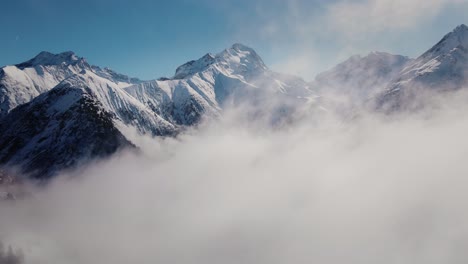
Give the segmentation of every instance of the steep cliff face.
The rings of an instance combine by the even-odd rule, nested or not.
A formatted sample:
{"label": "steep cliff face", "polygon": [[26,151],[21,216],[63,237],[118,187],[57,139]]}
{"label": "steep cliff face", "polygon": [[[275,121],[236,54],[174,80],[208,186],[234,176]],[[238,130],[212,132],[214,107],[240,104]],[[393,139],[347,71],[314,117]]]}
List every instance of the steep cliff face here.
{"label": "steep cliff face", "polygon": [[131,147],[132,145],[115,126],[112,116],[94,96],[83,87],[72,86],[67,83],[39,96],[32,101],[16,108],[0,122],[0,163],[6,165],[32,177],[43,179],[51,176],[56,172],[66,168],[71,168],[97,157],[106,157],[125,147]]}

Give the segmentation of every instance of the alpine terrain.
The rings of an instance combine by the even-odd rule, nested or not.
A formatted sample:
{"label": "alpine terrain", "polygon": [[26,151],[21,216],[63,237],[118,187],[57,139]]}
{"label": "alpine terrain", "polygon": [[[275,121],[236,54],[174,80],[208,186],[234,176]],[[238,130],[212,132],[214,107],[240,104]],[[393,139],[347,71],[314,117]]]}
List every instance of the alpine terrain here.
{"label": "alpine terrain", "polygon": [[196,60],[190,61],[178,67],[172,77],[145,81],[117,73],[109,69],[91,65],[84,59],[71,52],[56,54],[42,52],[32,59],[16,65],[6,66],[0,69],[0,154],[1,171],[23,174],[36,179],[47,179],[63,169],[72,168],[100,157],[107,157],[123,149],[138,149],[132,139],[135,133],[161,137],[172,137],[189,127],[194,127],[206,120],[219,118],[228,107],[240,106],[250,118],[265,117],[273,125],[284,125],[305,111],[316,109],[324,110],[341,109],[345,112],[371,103],[374,110],[394,110],[412,107],[416,98],[424,95],[426,91],[453,91],[462,88],[468,79],[468,26],[460,25],[447,35],[437,44],[416,59],[375,51],[365,56],[355,55],[330,70],[318,75],[314,81],[309,83],[298,77],[275,72],[269,69],[253,49],[241,44],[236,44],[216,54],[209,53]]}
{"label": "alpine terrain", "polygon": [[186,127],[199,124],[203,118],[215,118],[221,115],[224,108],[234,104],[240,104],[252,100],[256,102],[255,114],[277,110],[276,119],[288,116],[297,106],[304,105],[313,95],[309,88],[309,84],[300,78],[274,72],[268,69],[253,49],[240,44],[236,44],[218,54],[207,54],[198,60],[188,62],[177,68],[174,77],[148,81],[143,81],[113,72],[109,69],[90,65],[83,59],[70,52],[55,54],[43,52],[29,61],[12,66],[6,66],[1,69],[1,82],[0,157],[0,164],[10,171],[15,171],[37,179],[46,179],[63,169],[72,168],[99,157],[105,157],[125,148],[136,148],[131,139],[134,132],[155,136],[174,136]]}

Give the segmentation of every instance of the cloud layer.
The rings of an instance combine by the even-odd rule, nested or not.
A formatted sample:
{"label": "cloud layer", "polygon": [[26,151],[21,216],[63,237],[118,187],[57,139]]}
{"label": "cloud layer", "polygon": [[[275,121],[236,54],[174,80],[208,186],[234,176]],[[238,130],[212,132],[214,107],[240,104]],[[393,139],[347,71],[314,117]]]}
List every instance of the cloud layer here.
{"label": "cloud layer", "polygon": [[384,263],[464,263],[468,257],[465,249],[468,245],[468,196],[466,192],[468,165],[465,161],[468,145],[463,139],[468,132],[468,116],[462,103],[452,100],[441,103],[437,109],[399,118],[364,115],[348,124],[330,117],[320,121],[305,119],[293,126],[275,130],[241,121],[231,115],[196,132],[189,133],[176,140],[155,141],[141,138],[139,142],[147,147],[144,154],[123,153],[114,159],[96,164],[70,178],[64,175],[44,189],[32,191],[32,197],[12,203],[1,203],[0,240],[22,250],[27,263],[240,263]]}

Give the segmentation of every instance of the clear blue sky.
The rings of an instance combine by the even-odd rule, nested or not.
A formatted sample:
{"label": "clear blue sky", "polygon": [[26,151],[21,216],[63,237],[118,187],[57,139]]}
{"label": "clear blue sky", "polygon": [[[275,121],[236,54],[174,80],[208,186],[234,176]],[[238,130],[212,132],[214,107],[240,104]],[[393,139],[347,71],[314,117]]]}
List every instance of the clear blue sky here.
{"label": "clear blue sky", "polygon": [[[81,0],[77,1],[57,0],[13,0],[1,2],[0,9],[1,38],[0,45],[0,65],[15,64],[31,58],[41,51],[61,52],[71,50],[84,57],[92,64],[109,67],[123,73],[145,79],[172,75],[177,66],[189,60],[198,58],[208,52],[218,52],[236,42],[244,43],[254,48],[273,69],[298,74],[310,80],[317,72],[325,69],[355,53],[366,53],[373,50],[378,50],[412,56],[416,56],[428,48],[458,24],[468,23],[468,4],[462,0],[430,1],[408,0],[409,6],[402,6],[405,10],[417,6],[413,13],[397,12],[387,9],[390,0],[357,0],[353,1],[337,0],[330,1],[320,0],[240,0],[236,1],[210,0],[151,1],[147,0]],[[370,10],[377,10],[372,19],[380,18],[376,21],[359,20]],[[423,4],[432,1],[437,4]]]}

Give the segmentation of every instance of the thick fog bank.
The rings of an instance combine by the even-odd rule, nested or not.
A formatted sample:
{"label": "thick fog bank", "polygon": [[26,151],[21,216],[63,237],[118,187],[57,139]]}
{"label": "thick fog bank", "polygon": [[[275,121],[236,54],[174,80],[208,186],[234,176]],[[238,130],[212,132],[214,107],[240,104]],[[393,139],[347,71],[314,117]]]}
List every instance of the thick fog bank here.
{"label": "thick fog bank", "polygon": [[454,99],[443,100],[426,111],[400,116],[386,116],[363,114],[350,122],[329,117],[313,121],[306,118],[291,126],[271,130],[261,125],[249,123],[227,113],[220,121],[175,139],[157,140],[141,138],[133,140],[144,149],[142,154],[122,153],[111,160],[98,163],[80,172],[60,176],[44,189],[33,190],[31,197],[16,201],[0,203],[0,240],[16,249],[21,249],[25,263],[47,264],[52,263],[253,263],[257,264],[288,263],[389,263],[465,263],[468,258],[468,194],[465,189],[468,184],[468,140],[468,112],[464,103],[467,97],[459,96]]}

